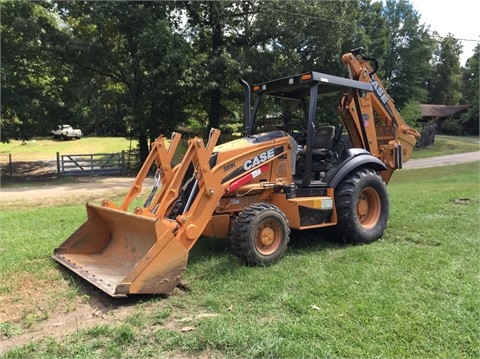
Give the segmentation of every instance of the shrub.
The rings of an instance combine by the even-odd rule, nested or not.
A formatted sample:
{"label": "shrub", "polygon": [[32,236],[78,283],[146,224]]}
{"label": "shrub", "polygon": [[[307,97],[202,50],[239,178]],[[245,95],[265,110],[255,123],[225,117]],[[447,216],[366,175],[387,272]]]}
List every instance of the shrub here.
{"label": "shrub", "polygon": [[442,133],[448,135],[462,135],[463,131],[463,127],[453,118],[449,118],[443,122],[441,129]]}

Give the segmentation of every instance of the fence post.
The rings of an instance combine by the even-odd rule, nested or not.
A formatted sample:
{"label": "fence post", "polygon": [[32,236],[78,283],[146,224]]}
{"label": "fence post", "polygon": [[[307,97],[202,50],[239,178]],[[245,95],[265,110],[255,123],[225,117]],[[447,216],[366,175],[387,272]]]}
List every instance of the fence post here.
{"label": "fence post", "polygon": [[57,168],[57,173],[59,179],[61,177],[60,160],[60,156],[59,152],[56,152]]}
{"label": "fence post", "polygon": [[126,151],[122,150],[121,155],[121,175],[124,175],[125,173],[125,152]]}
{"label": "fence post", "polygon": [[10,178],[13,178],[13,169],[12,156],[13,155],[9,154],[9,170]]}

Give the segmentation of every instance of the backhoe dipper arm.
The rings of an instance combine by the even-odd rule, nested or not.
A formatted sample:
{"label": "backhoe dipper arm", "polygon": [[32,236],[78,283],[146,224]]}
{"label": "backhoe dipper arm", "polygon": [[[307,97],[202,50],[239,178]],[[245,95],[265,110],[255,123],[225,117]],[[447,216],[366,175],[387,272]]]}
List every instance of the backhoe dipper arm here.
{"label": "backhoe dipper arm", "polygon": [[353,146],[367,149],[376,157],[383,161],[390,168],[382,177],[387,183],[393,170],[402,168],[402,164],[411,157],[416,141],[421,136],[416,130],[408,126],[396,109],[393,101],[386,91],[381,81],[369,61],[373,61],[377,67],[376,60],[365,57],[363,49],[358,48],[342,56],[342,62],[346,65],[351,79],[371,84],[374,91],[370,93],[358,93],[354,92],[345,94],[340,107],[340,113],[345,125],[349,130]]}

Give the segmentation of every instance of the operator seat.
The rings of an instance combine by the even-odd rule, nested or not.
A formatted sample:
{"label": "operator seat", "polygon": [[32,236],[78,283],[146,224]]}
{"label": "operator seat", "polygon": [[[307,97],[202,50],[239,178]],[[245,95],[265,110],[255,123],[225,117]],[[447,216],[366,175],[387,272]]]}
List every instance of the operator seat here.
{"label": "operator seat", "polygon": [[[322,126],[317,129],[315,133],[314,141],[312,149],[312,156],[317,159],[327,156],[329,154],[329,150],[332,148],[334,135],[335,135],[335,126]],[[306,154],[306,149],[302,149],[298,151],[298,155],[305,156]]]}
{"label": "operator seat", "polygon": [[[312,148],[312,171],[314,174],[314,179],[316,180],[320,179],[322,172],[326,172],[331,166],[331,159],[330,159],[332,152],[335,133],[335,126],[323,126],[318,128],[315,132],[314,140]],[[301,158],[305,159],[307,148],[298,150],[298,154]]]}

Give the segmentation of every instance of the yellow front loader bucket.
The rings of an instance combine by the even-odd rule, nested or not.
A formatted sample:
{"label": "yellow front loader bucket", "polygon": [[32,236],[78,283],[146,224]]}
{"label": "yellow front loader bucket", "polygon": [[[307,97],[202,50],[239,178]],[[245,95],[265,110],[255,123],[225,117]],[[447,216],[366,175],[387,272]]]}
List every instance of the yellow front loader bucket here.
{"label": "yellow front loader bucket", "polygon": [[54,252],[53,256],[55,260],[113,297],[121,297],[131,294],[147,293],[151,294],[169,293],[179,284],[186,267],[188,255],[188,251],[177,239],[164,221],[169,220],[142,216],[109,207],[104,207],[92,204],[87,204],[87,221],[80,227],[59,247]]}
{"label": "yellow front loader bucket", "polygon": [[[180,135],[175,133],[168,147],[161,135],[152,145],[152,149],[120,207],[105,199],[101,206],[87,203],[87,221],[78,228],[64,243],[54,250],[53,256],[55,260],[113,297],[122,297],[132,294],[168,294],[178,285],[186,269],[189,250],[200,236],[223,192],[213,190],[213,183],[209,170],[209,160],[220,132],[212,129],[209,144],[205,147],[202,140],[195,138],[188,141],[188,147],[181,163],[173,168],[171,162],[176,148],[180,140]],[[183,180],[190,165],[201,170],[202,178],[197,181],[199,192],[189,210],[185,209],[181,216],[172,219],[171,210],[178,199]],[[158,181],[144,206],[135,208],[134,213],[127,211],[133,200],[141,191],[144,180],[154,162],[157,167]],[[192,190],[192,199],[196,193]],[[155,195],[158,186],[160,190]]]}

